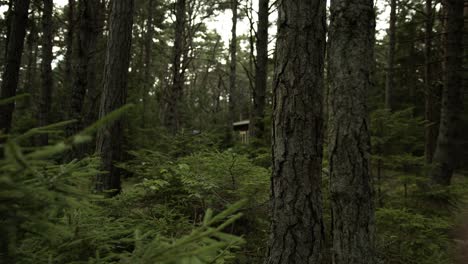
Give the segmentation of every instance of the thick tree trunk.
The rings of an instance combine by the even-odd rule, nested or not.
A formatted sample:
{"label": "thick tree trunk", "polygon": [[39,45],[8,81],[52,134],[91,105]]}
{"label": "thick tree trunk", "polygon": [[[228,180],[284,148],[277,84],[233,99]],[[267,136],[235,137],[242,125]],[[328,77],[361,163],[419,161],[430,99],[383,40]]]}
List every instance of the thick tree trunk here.
{"label": "thick tree trunk", "polygon": [[[41,76],[41,87],[38,114],[38,118],[39,126],[45,126],[51,123],[50,116],[52,101],[52,95],[54,82],[53,81],[52,63],[53,57],[53,0],[44,0],[43,3],[42,26],[42,38]],[[44,134],[38,136],[38,145],[48,145],[48,134]]]}
{"label": "thick tree trunk", "polygon": [[324,68],[326,20],[326,0],[284,0],[279,2],[279,14],[274,83],[272,152],[273,150],[272,195],[272,219],[270,240],[266,264],[311,264],[322,263],[323,253],[324,229],[322,215],[321,173],[322,169],[324,119],[323,118]]}
{"label": "thick tree trunk", "polygon": [[332,0],[331,5],[331,10],[329,37],[329,78],[330,82],[328,98],[329,122],[329,158],[330,190],[332,213],[332,229],[333,245],[332,256],[334,264],[374,264],[374,215],[373,190],[370,172],[370,141],[367,103],[367,93],[373,84],[371,79],[374,66],[374,48],[375,20],[372,0]]}
{"label": "thick tree trunk", "polygon": [[98,3],[94,0],[79,0],[78,5],[78,33],[75,41],[73,55],[73,73],[74,77],[72,83],[71,96],[70,111],[69,115],[70,119],[74,119],[78,121],[70,126],[67,133],[70,136],[79,132],[84,126],[84,117],[85,113],[83,108],[86,94],[90,89],[95,89],[95,72],[96,70],[94,61],[96,56],[97,41],[100,31],[99,22],[98,24],[99,8]]}
{"label": "thick tree trunk", "polygon": [[[7,41],[7,49],[4,70],[2,77],[2,82],[1,86],[0,99],[6,99],[15,96],[18,87],[19,73],[24,44],[24,40],[25,36],[28,17],[29,0],[16,0],[14,2],[13,11],[10,17],[10,20]],[[15,103],[14,102],[4,105],[0,105],[0,132],[9,133],[11,128],[13,111],[14,111]]]}
{"label": "thick tree trunk", "polygon": [[148,0],[148,5],[146,26],[145,47],[144,46],[145,53],[144,64],[145,66],[144,71],[143,98],[142,127],[146,127],[148,124],[147,116],[149,108],[148,101],[149,92],[153,86],[154,82],[152,72],[152,58],[153,34],[154,30],[153,29],[154,0]]}
{"label": "thick tree trunk", "polygon": [[231,0],[232,21],[231,36],[231,40],[229,49],[230,57],[230,63],[229,86],[228,121],[226,132],[226,141],[228,145],[232,143],[233,139],[232,138],[232,124],[238,119],[239,111],[238,101],[239,99],[237,85],[237,32],[238,10],[238,0]]}
{"label": "thick tree trunk", "polygon": [[252,129],[252,136],[258,139],[262,139],[265,131],[264,121],[265,115],[266,92],[267,88],[268,53],[268,28],[269,22],[268,18],[269,14],[269,0],[260,0],[259,3],[258,22],[256,47],[257,53],[257,58],[255,68],[255,86],[253,90],[253,108]]}
{"label": "thick tree trunk", "polygon": [[425,47],[424,51],[425,65],[424,71],[425,93],[425,118],[427,123],[425,131],[425,154],[426,164],[431,164],[435,150],[437,135],[437,127],[438,121],[436,120],[435,105],[436,98],[433,86],[433,80],[432,71],[433,67],[432,49],[433,27],[434,17],[433,13],[432,0],[425,0],[425,7],[426,20],[425,25]]}
{"label": "thick tree trunk", "polygon": [[389,38],[387,60],[387,70],[385,90],[385,107],[390,110],[394,110],[394,97],[395,87],[394,83],[395,61],[396,37],[396,16],[397,0],[390,0],[390,8],[391,8],[388,34]]}
{"label": "thick tree trunk", "polygon": [[[104,73],[103,90],[99,116],[101,118],[126,104],[128,74],[132,35],[134,0],[113,0],[111,10],[109,21],[109,32]],[[120,177],[121,171],[114,165],[121,160],[123,153],[122,149],[123,135],[123,120],[118,120],[105,126],[98,131],[96,142],[96,152],[100,154],[102,160],[103,170],[107,172],[97,176],[96,189],[99,192],[112,190],[111,194],[115,194],[119,192],[121,188]]]}
{"label": "thick tree trunk", "polygon": [[183,94],[185,76],[182,67],[182,59],[184,51],[184,36],[186,21],[186,0],[177,0],[176,5],[176,12],[175,35],[173,51],[172,74],[172,86],[169,92],[169,96],[164,116],[164,123],[169,132],[173,135],[178,134],[181,124],[181,102]]}
{"label": "thick tree trunk", "polygon": [[[84,120],[83,125],[88,126],[97,121],[99,114],[100,102],[102,90],[102,86],[99,85],[101,80],[98,80],[98,76],[97,71],[99,70],[98,63],[101,59],[105,57],[104,53],[101,54],[98,49],[99,42],[104,39],[103,36],[104,19],[107,15],[106,2],[101,0],[102,1],[87,1],[87,6],[91,6],[88,8],[94,8],[94,12],[90,11],[85,11],[94,16],[91,19],[93,24],[92,27],[93,31],[86,32],[90,36],[83,35],[83,40],[86,39],[89,41],[89,55],[86,87],[87,92],[85,100],[85,105],[87,105],[87,109],[84,109],[83,118]],[[83,13],[83,10],[79,11]],[[103,62],[106,59],[102,59]]]}
{"label": "thick tree trunk", "polygon": [[460,137],[462,132],[459,127],[463,108],[462,94],[463,88],[463,57],[464,53],[463,40],[464,16],[463,18],[464,0],[446,0],[446,27],[445,56],[444,61],[445,65],[444,84],[442,98],[441,114],[439,132],[436,149],[433,160],[432,179],[433,183],[443,185],[450,185],[453,172],[457,165],[460,157],[459,156]]}

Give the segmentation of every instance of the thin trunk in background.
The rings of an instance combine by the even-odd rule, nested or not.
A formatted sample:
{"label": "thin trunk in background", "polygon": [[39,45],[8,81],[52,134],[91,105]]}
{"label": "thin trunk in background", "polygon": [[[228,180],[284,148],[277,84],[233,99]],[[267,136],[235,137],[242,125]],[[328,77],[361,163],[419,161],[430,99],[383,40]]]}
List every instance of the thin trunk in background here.
{"label": "thin trunk in background", "polygon": [[438,121],[436,120],[435,105],[436,97],[433,85],[433,65],[432,38],[434,37],[433,30],[434,16],[433,11],[432,0],[425,0],[425,10],[426,18],[425,25],[424,54],[425,64],[424,73],[425,95],[425,119],[427,123],[425,130],[425,156],[426,164],[431,164],[435,150],[437,135],[437,127]]}
{"label": "thin trunk in background", "polygon": [[175,135],[179,132],[181,125],[181,113],[182,115],[181,107],[182,107],[181,103],[183,94],[185,77],[182,67],[182,59],[184,51],[184,40],[186,21],[186,0],[177,0],[176,5],[176,11],[175,34],[173,51],[172,72],[172,85],[168,92],[167,106],[165,110],[164,119],[164,123],[170,134]]}
{"label": "thin trunk in background", "polygon": [[233,137],[232,125],[238,118],[239,113],[238,98],[239,100],[237,85],[237,32],[238,10],[238,0],[231,0],[232,21],[231,36],[231,40],[229,48],[230,59],[229,66],[230,64],[229,83],[229,89],[228,116],[228,122],[226,130],[226,144],[229,145],[233,143]]}
{"label": "thin trunk in background", "polygon": [[253,108],[252,129],[252,135],[256,138],[261,140],[263,138],[265,131],[265,127],[264,123],[266,98],[268,66],[268,27],[269,23],[268,19],[269,15],[269,0],[259,0],[258,24],[257,31],[257,39],[256,46],[257,56],[255,68],[255,86],[253,90]]}
{"label": "thin trunk in background", "polygon": [[66,29],[67,31],[65,37],[65,41],[66,49],[64,61],[65,61],[65,69],[63,81],[64,90],[66,91],[66,94],[69,94],[71,90],[71,86],[73,82],[72,76],[73,52],[73,47],[75,31],[75,8],[76,4],[75,0],[68,0],[68,6],[66,14],[67,22]]}
{"label": "thin trunk in background", "polygon": [[387,60],[387,71],[385,89],[385,107],[391,111],[395,110],[394,109],[395,84],[394,80],[395,66],[395,60],[396,38],[396,16],[397,0],[390,0],[390,17],[388,34],[389,38]]}
{"label": "thin trunk in background", "polygon": [[152,51],[154,30],[153,29],[154,0],[148,0],[148,5],[146,26],[145,47],[144,46],[145,53],[144,62],[145,68],[144,66],[143,98],[142,127],[146,127],[148,124],[147,116],[149,107],[148,103],[149,103],[148,97],[149,93],[153,86],[154,81],[152,73]]}
{"label": "thin trunk in background", "polygon": [[[52,67],[53,53],[53,0],[43,0],[42,21],[42,36],[41,43],[42,47],[41,60],[41,87],[39,101],[38,117],[39,126],[45,126],[50,124],[53,86],[54,86]],[[38,136],[38,145],[48,145],[48,134],[43,134]]]}
{"label": "thin trunk in background", "polygon": [[445,66],[444,81],[444,85],[442,95],[441,116],[436,148],[433,160],[433,167],[431,173],[433,183],[441,185],[450,185],[453,173],[457,166],[460,158],[460,141],[462,132],[460,128],[461,120],[461,115],[463,111],[463,102],[462,98],[463,84],[463,57],[464,53],[463,40],[464,18],[464,0],[446,0],[444,3],[446,8],[445,43],[445,51],[444,62]]}
{"label": "thin trunk in background", "polygon": [[[101,118],[126,104],[127,93],[128,71],[129,67],[132,36],[133,16],[134,0],[113,0],[111,3],[111,11],[109,21],[109,34],[107,44],[103,84],[103,93],[102,95],[99,116]],[[107,173],[97,175],[96,188],[97,192],[108,191],[111,196],[117,194],[121,189],[121,170],[115,166],[117,162],[122,161],[123,151],[122,145],[123,139],[123,120],[119,119],[102,127],[98,132],[96,140],[96,152],[100,155],[102,163],[102,170]]]}
{"label": "thin trunk in background", "polygon": [[370,168],[370,144],[369,123],[367,103],[367,93],[373,87],[372,77],[374,68],[375,18],[373,0],[333,0],[330,7],[330,19],[328,56],[329,76],[328,113],[329,117],[328,126],[328,142],[332,228],[332,237],[333,241],[332,258],[334,264],[375,264],[374,199]]}
{"label": "thin trunk in background", "polygon": [[[10,98],[15,96],[18,88],[19,72],[23,50],[28,18],[29,0],[16,0],[13,4],[13,11],[9,20],[9,27],[7,39],[7,49],[4,70],[3,72],[0,96],[0,100]],[[16,104],[12,102],[8,104],[0,105],[0,130],[4,133],[9,133],[11,129],[13,112]]]}
{"label": "thin trunk in background", "polygon": [[279,15],[273,90],[273,118],[272,145],[273,163],[271,193],[271,230],[266,264],[282,264],[286,263],[314,264],[323,262],[324,232],[322,198],[321,190],[324,122],[323,113],[324,83],[324,63],[326,40],[326,0],[284,0],[279,2]]}

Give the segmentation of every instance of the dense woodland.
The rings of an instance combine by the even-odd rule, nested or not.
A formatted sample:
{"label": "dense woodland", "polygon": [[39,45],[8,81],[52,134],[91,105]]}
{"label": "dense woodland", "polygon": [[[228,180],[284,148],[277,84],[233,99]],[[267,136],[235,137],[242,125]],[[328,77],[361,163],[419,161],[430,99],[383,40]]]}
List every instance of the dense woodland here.
{"label": "dense woodland", "polygon": [[[0,263],[64,263],[263,264],[431,264],[468,263],[468,101],[467,90],[468,2],[461,0],[281,0],[0,0],[1,93],[0,102]],[[229,30],[215,30],[218,25],[229,25]],[[384,23],[383,31],[375,26]]]}

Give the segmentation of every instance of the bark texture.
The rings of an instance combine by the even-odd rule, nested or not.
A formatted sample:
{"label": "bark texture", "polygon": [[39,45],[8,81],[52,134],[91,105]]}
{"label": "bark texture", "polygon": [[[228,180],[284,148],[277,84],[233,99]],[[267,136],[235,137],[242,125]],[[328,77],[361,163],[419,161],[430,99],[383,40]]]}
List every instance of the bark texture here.
{"label": "bark texture", "polygon": [[164,123],[169,132],[174,135],[178,133],[181,125],[181,104],[183,93],[185,77],[184,71],[182,65],[182,59],[184,52],[184,40],[186,20],[186,0],[177,0],[176,5],[176,11],[175,34],[173,51],[172,72],[172,86],[168,92],[169,95],[167,101],[167,105],[164,116]]}
{"label": "bark texture", "polygon": [[258,20],[256,48],[257,54],[255,69],[255,86],[253,90],[253,102],[252,135],[253,136],[258,139],[262,139],[265,131],[265,127],[264,122],[267,84],[268,62],[268,41],[269,9],[269,0],[260,0],[259,3]]}
{"label": "bark texture", "polygon": [[[103,90],[99,116],[101,118],[126,104],[128,73],[132,35],[134,0],[113,0],[111,3],[111,11],[109,21],[109,32],[104,73]],[[97,175],[96,188],[98,192],[112,190],[111,194],[115,194],[120,191],[121,187],[120,177],[121,172],[114,164],[122,160],[123,124],[123,120],[118,120],[105,126],[98,131],[96,142],[96,152],[101,155],[103,170],[108,173]]]}
{"label": "bark texture", "polygon": [[463,107],[462,93],[463,89],[463,57],[464,53],[463,40],[464,17],[463,13],[464,7],[464,0],[445,0],[446,15],[446,32],[444,65],[445,63],[444,85],[442,95],[442,102],[440,123],[436,149],[434,156],[432,174],[432,179],[433,183],[443,185],[450,185],[453,172],[457,165],[460,158],[459,148],[461,135],[460,124]]}
{"label": "bark texture", "polygon": [[[16,0],[13,4],[13,12],[9,15],[9,19],[6,53],[4,71],[2,77],[2,81],[0,95],[0,99],[6,99],[15,96],[18,87],[19,73],[24,44],[24,42],[28,17],[29,0]],[[15,104],[13,101],[12,103],[3,105],[0,106],[0,132],[9,133],[11,129],[13,110],[14,112]]]}
{"label": "bark texture", "polygon": [[[45,126],[51,123],[50,116],[52,101],[52,95],[54,83],[53,78],[52,66],[53,54],[53,0],[43,0],[42,27],[42,42],[41,40],[42,47],[41,52],[41,87],[38,114],[38,118],[39,126]],[[48,134],[38,135],[38,145],[48,145]]]}
{"label": "bark texture", "polygon": [[323,128],[324,58],[326,42],[325,37],[326,28],[325,15],[326,0],[281,0],[278,5],[279,13],[274,84],[272,147],[273,155],[273,167],[271,188],[272,212],[271,233],[266,264],[312,264],[321,263],[324,237],[322,210],[321,176],[323,148]]}
{"label": "bark texture", "polygon": [[395,62],[396,37],[396,16],[397,0],[390,0],[390,17],[388,34],[389,36],[388,50],[387,59],[387,70],[385,92],[385,107],[390,110],[394,110],[394,94],[395,86],[394,82]]}
{"label": "bark texture", "polygon": [[375,20],[372,0],[332,0],[329,35],[329,72],[330,82],[328,98],[328,105],[329,121],[328,125],[329,137],[329,158],[330,190],[332,213],[332,231],[333,243],[332,258],[334,264],[374,264],[374,215],[373,192],[370,171],[370,143],[367,101],[367,93],[373,84],[371,78],[374,65],[374,44]]}
{"label": "bark texture", "polygon": [[71,125],[68,130],[68,135],[71,136],[79,132],[84,126],[84,102],[87,91],[95,89],[95,62],[97,41],[100,31],[98,20],[99,13],[99,3],[94,0],[79,0],[78,5],[78,31],[76,35],[73,54],[73,73],[74,77],[72,83],[70,109],[69,118],[77,120],[77,122]]}

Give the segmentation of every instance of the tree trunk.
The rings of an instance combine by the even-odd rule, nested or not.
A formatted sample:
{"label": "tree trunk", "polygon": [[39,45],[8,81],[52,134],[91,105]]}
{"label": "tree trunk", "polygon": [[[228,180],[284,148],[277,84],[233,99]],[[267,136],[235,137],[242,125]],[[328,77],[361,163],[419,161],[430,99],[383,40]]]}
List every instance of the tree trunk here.
{"label": "tree trunk", "polygon": [[435,104],[436,98],[433,86],[432,71],[433,68],[432,63],[432,49],[433,27],[434,17],[433,13],[432,0],[425,0],[425,7],[426,20],[425,25],[425,46],[424,50],[425,66],[424,70],[425,92],[425,118],[427,122],[425,132],[425,154],[426,164],[431,164],[432,162],[436,144],[437,134],[437,123],[435,109]]}
{"label": "tree trunk", "polygon": [[67,21],[67,30],[65,38],[66,49],[65,58],[65,68],[63,85],[67,94],[71,92],[71,86],[73,82],[72,75],[73,46],[75,31],[75,7],[76,3],[75,0],[68,0]]}
{"label": "tree trunk", "polygon": [[239,99],[237,85],[236,87],[237,81],[237,32],[238,10],[238,0],[231,0],[232,21],[231,36],[231,40],[229,49],[230,57],[230,66],[229,83],[229,87],[228,118],[228,122],[226,130],[226,141],[227,145],[232,144],[233,140],[232,135],[233,137],[232,125],[238,118],[239,113],[238,100]]}
{"label": "tree trunk", "polygon": [[326,0],[284,0],[279,2],[279,14],[274,83],[272,148],[273,154],[273,165],[271,193],[272,207],[272,218],[270,240],[266,264],[311,264],[322,263],[323,253],[324,229],[322,215],[321,173],[322,169],[324,119],[323,118],[324,68],[326,21]]}
{"label": "tree trunk", "polygon": [[463,40],[464,16],[463,18],[464,0],[445,0],[446,10],[446,27],[445,56],[444,61],[445,65],[444,84],[442,95],[441,117],[440,122],[438,139],[433,161],[432,178],[433,183],[443,185],[450,185],[453,172],[457,165],[459,160],[459,150],[461,134],[460,127],[461,116],[463,109],[462,93],[463,89],[463,57],[464,53]]}
{"label": "tree trunk", "polygon": [[169,96],[165,113],[164,123],[169,132],[173,135],[177,134],[180,128],[181,122],[181,102],[183,94],[185,76],[182,67],[182,59],[184,51],[184,36],[186,20],[186,0],[177,0],[176,5],[175,39],[174,40],[172,69],[173,73],[172,87],[169,92]]}
{"label": "tree trunk", "polygon": [[[41,73],[41,87],[38,114],[38,118],[39,126],[45,126],[51,123],[50,116],[52,101],[52,95],[54,82],[53,81],[52,63],[53,57],[53,0],[44,0],[43,3],[42,26],[42,42]],[[48,145],[48,134],[43,134],[38,136],[38,145]]]}
{"label": "tree trunk", "polygon": [[[125,105],[127,94],[128,68],[129,68],[132,33],[134,0],[113,0],[111,10],[109,21],[109,33],[106,54],[106,59],[104,71],[103,88],[99,117],[101,118],[113,111]],[[97,176],[96,188],[97,192],[110,191],[111,196],[117,194],[121,188],[120,177],[121,171],[114,165],[121,160],[123,153],[122,149],[123,135],[123,120],[118,120],[114,122],[106,125],[99,130],[96,141],[96,152],[100,154],[102,161],[102,169],[107,172]]]}
{"label": "tree trunk", "polygon": [[396,38],[396,11],[397,5],[396,0],[390,0],[390,6],[391,8],[390,15],[389,32],[388,30],[389,39],[387,59],[387,70],[385,92],[385,107],[390,110],[394,110],[394,85],[395,60]]}
{"label": "tree trunk", "polygon": [[144,50],[145,48],[145,54],[144,63],[145,67],[144,69],[143,96],[142,98],[143,102],[142,123],[142,127],[146,127],[148,125],[147,114],[149,108],[148,105],[148,98],[150,90],[153,86],[154,82],[152,74],[152,58],[153,34],[154,30],[153,29],[154,0],[148,0],[147,21],[146,28],[145,45]]}
{"label": "tree trunk", "polygon": [[372,0],[337,0],[331,2],[330,12],[329,47],[329,78],[330,82],[328,98],[329,122],[329,155],[330,195],[332,211],[332,231],[333,243],[332,258],[334,264],[374,264],[374,215],[373,192],[370,171],[370,141],[367,103],[367,93],[373,84],[371,79],[374,66],[374,48],[375,20]]}
{"label": "tree trunk", "polygon": [[265,114],[265,105],[267,85],[268,54],[268,28],[269,22],[268,18],[269,14],[269,0],[260,0],[259,4],[257,36],[256,48],[257,52],[257,58],[255,68],[255,86],[253,90],[253,104],[252,132],[252,136],[260,140],[263,138],[265,130],[264,122]]}
{"label": "tree trunk", "polygon": [[26,40],[27,59],[26,71],[24,81],[24,88],[25,92],[29,93],[31,95],[26,99],[25,106],[32,110],[33,110],[33,106],[32,108],[30,103],[34,101],[30,98],[36,98],[35,93],[38,91],[35,88],[35,84],[37,65],[37,51],[36,53],[37,45],[37,36],[38,38],[35,13],[34,9],[31,12],[31,16],[29,20],[29,32],[28,36]]}
{"label": "tree trunk", "polygon": [[[71,96],[70,111],[69,115],[70,119],[74,119],[78,121],[70,126],[67,133],[70,136],[79,132],[84,126],[84,117],[85,113],[83,108],[85,99],[86,92],[96,88],[90,86],[95,86],[95,76],[94,71],[96,71],[94,60],[95,60],[96,54],[97,42],[100,30],[98,19],[99,14],[100,15],[98,3],[94,0],[79,0],[78,7],[78,32],[74,46],[73,56],[74,58],[73,75],[74,75],[71,92]],[[93,81],[89,79],[93,77]]]}
{"label": "tree trunk", "polygon": [[[104,19],[107,15],[106,5],[106,1],[87,1],[87,6],[91,6],[88,8],[94,8],[94,12],[88,11],[90,15],[93,15],[92,20],[92,26],[88,29],[92,29],[92,31],[88,31],[89,36],[83,34],[83,39],[87,39],[89,42],[89,55],[86,87],[87,92],[85,100],[85,105],[87,105],[87,109],[84,109],[83,118],[83,125],[88,126],[96,122],[99,117],[100,99],[101,99],[102,87],[99,83],[97,71],[99,70],[98,66],[98,62],[105,60],[105,54],[99,52],[98,47],[99,43],[103,38]],[[79,11],[83,13],[83,10]],[[101,56],[104,58],[101,60]]]}
{"label": "tree trunk", "polygon": [[[16,0],[14,2],[13,11],[9,20],[10,21],[7,40],[7,48],[4,71],[2,77],[2,81],[0,99],[7,99],[16,95],[19,77],[19,72],[23,50],[28,16],[29,0]],[[14,102],[0,106],[0,132],[9,133],[11,128],[13,111],[14,111],[15,103]]]}

